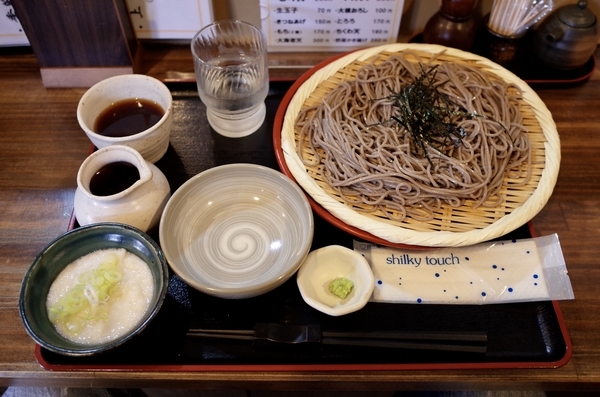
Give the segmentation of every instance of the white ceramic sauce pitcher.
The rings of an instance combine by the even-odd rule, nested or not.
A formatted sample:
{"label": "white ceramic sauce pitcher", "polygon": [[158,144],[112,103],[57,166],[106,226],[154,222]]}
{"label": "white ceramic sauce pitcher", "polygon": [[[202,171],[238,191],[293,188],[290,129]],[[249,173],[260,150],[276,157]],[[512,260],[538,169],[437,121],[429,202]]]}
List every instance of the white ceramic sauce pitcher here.
{"label": "white ceramic sauce pitcher", "polygon": [[[133,226],[145,232],[149,231],[158,225],[163,210],[170,196],[170,186],[165,176],[156,166],[145,160],[139,152],[129,147],[121,145],[112,145],[98,150],[89,156],[81,165],[77,175],[77,188],[75,194],[74,205],[75,217],[80,225],[103,222],[118,222]],[[117,193],[104,196],[91,194],[90,183],[94,175],[104,166],[115,162],[128,162],[137,168],[139,173],[139,179],[129,187]]]}

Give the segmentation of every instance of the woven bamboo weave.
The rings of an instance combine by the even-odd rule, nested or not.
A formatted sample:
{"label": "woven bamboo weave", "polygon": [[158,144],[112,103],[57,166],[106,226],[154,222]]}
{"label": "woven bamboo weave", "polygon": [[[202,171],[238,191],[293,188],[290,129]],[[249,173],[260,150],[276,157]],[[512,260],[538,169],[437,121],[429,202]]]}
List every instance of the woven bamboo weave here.
{"label": "woven bamboo weave", "polygon": [[[417,44],[393,44],[354,52],[328,64],[318,70],[299,87],[289,104],[284,117],[281,140],[285,161],[294,178],[305,191],[334,217],[343,222],[392,243],[425,246],[461,246],[473,244],[499,237],[525,224],[537,214],[549,199],[557,179],[560,160],[560,142],[552,116],[542,101],[529,86],[515,75],[498,65],[474,54],[435,45]],[[306,167],[296,153],[299,135],[294,122],[302,108],[319,104],[327,94],[343,81],[353,80],[361,67],[368,63],[378,64],[397,52],[416,54],[421,62],[461,62],[477,68],[481,68],[522,89],[521,113],[532,147],[532,156],[530,164],[531,178],[525,186],[514,186],[518,181],[506,175],[501,192],[504,198],[500,205],[493,207],[476,206],[468,199],[462,207],[455,208],[445,205],[434,214],[434,218],[429,221],[421,221],[408,217],[401,221],[395,221],[381,211],[370,212],[368,207],[359,208],[346,203],[325,181],[321,173],[321,167]],[[307,151],[303,154],[307,159],[315,155]],[[393,216],[393,210],[387,210]]]}

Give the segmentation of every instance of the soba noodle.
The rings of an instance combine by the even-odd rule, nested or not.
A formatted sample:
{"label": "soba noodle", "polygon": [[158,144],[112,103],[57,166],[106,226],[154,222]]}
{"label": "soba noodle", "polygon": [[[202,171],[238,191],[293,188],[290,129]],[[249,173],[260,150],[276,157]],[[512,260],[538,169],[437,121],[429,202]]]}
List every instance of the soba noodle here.
{"label": "soba noodle", "polygon": [[441,146],[426,145],[426,155],[419,155],[411,134],[391,119],[398,111],[390,97],[434,66],[409,60],[408,55],[392,55],[380,65],[365,65],[358,71],[355,80],[342,83],[330,92],[321,104],[303,109],[296,120],[296,126],[299,130],[298,155],[307,167],[318,167],[326,182],[347,204],[360,211],[369,212],[400,221],[407,217],[422,221],[430,220],[445,205],[456,207],[464,205],[495,207],[503,201],[501,191],[506,175],[511,177],[511,186],[526,184],[529,179],[531,148],[519,108],[521,91],[515,86],[507,83],[491,74],[465,64],[450,62],[438,62],[435,83],[453,102],[454,111],[477,115],[477,117],[461,117],[457,122],[458,127],[464,129],[460,142]]}

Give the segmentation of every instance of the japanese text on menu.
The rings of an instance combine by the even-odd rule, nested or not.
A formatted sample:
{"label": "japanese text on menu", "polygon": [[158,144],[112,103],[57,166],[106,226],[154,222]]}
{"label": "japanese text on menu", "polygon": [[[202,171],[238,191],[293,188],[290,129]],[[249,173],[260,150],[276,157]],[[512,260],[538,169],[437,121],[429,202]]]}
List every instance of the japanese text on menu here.
{"label": "japanese text on menu", "polygon": [[265,33],[270,51],[286,51],[309,50],[317,51],[348,50],[391,43],[395,42],[398,34],[404,0],[261,0],[261,10],[262,28]]}

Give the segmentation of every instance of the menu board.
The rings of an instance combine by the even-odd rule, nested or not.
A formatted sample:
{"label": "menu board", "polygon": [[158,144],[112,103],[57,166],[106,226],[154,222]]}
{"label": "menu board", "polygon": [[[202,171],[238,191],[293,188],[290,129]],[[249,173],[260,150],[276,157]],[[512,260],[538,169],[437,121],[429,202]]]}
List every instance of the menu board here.
{"label": "menu board", "polygon": [[0,46],[26,46],[30,44],[19,21],[12,6],[12,0],[0,0]]}
{"label": "menu board", "polygon": [[137,38],[142,39],[191,39],[197,31],[213,22],[212,4],[212,0],[127,0],[130,17]]}
{"label": "menu board", "polygon": [[267,37],[269,51],[344,51],[396,42],[402,14],[404,0],[260,0],[262,29]]}

